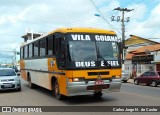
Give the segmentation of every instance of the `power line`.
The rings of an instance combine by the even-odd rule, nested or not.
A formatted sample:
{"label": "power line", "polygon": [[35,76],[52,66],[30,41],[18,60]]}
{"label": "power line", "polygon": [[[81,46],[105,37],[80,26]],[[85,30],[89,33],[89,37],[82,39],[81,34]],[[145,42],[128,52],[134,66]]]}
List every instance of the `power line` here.
{"label": "power line", "polygon": [[22,36],[20,35],[14,35],[4,34],[0,34],[0,36]]}
{"label": "power line", "polygon": [[[40,20],[41,18],[43,22],[44,21],[48,22],[48,24],[46,23],[39,23],[26,20],[22,19],[17,19],[23,22],[32,24],[36,24],[40,26],[50,26],[55,23],[57,23],[57,22],[66,24],[71,25],[71,24],[74,25],[80,25],[81,23],[82,22],[86,20],[87,19],[81,18],[78,17],[78,19],[75,23],[75,18],[71,18],[67,16],[66,17],[64,16],[59,15],[55,12],[57,11],[52,10],[53,14],[52,12],[52,16],[51,14],[46,15],[44,12],[39,12],[39,10],[35,10],[37,9],[33,10],[31,11],[33,12],[29,13],[29,15],[33,14],[37,16],[37,18],[38,16]],[[15,7],[14,8],[13,3],[15,4],[15,2],[11,0],[9,1],[1,1],[1,3],[6,4],[8,4],[12,9],[13,11]],[[21,9],[24,8],[22,4],[23,3],[18,3],[18,4]],[[93,22],[86,22],[89,24],[95,23]],[[23,1],[19,0],[22,2],[26,2],[27,1]],[[54,17],[58,17],[56,18],[54,20]],[[100,15],[104,17],[104,15],[103,16],[102,14]],[[144,1],[142,0],[139,2]],[[116,32],[118,30],[117,28]],[[122,33],[120,32],[119,32],[120,34]],[[15,10],[17,10],[16,8]],[[91,10],[90,12],[92,12]],[[107,18],[103,18],[105,19]],[[96,18],[95,20],[97,20]],[[78,22],[80,23],[77,23]]]}
{"label": "power line", "polygon": [[131,0],[127,2],[125,3],[128,4],[134,2],[136,0]]}
{"label": "power line", "polygon": [[[58,22],[64,22],[68,24],[76,24],[81,21],[81,22],[87,19],[83,18],[79,18],[77,19],[79,20],[75,19],[74,20],[78,20],[76,22],[72,23],[74,22],[70,20],[72,20],[74,19],[73,18],[69,18],[68,16],[64,17],[59,15],[58,16],[54,10],[52,14],[53,15],[46,15],[46,14],[42,12],[38,12],[37,10],[34,10],[30,13],[28,14],[33,14],[41,18],[44,18],[42,19],[48,22],[49,22],[49,21],[53,23],[55,19],[57,19]],[[14,6],[10,5],[10,3],[13,4],[15,3],[12,1],[8,2],[7,1],[7,5],[6,2],[5,2],[6,3],[4,4],[9,6],[12,7]],[[19,6],[20,8],[24,8],[25,7]],[[3,4],[4,2],[1,1]],[[68,21],[65,20],[68,19]],[[69,21],[71,22],[69,23],[68,23]],[[13,10],[15,9],[14,7]],[[55,16],[56,18],[54,18]],[[52,18],[52,22],[51,20]],[[49,17],[51,18],[48,18]],[[81,23],[78,23],[79,24]]]}
{"label": "power line", "polygon": [[97,7],[93,1],[94,0],[90,0],[93,5],[100,15],[104,21],[108,23],[108,26],[109,24],[111,28],[115,30],[118,30],[116,31],[120,33],[120,34],[122,33],[111,24],[107,21],[101,12]]}
{"label": "power line", "polygon": [[[140,4],[140,5],[133,9],[135,9],[135,13],[130,17],[134,17],[138,9],[142,7],[139,7],[143,5],[144,4]],[[139,2],[138,3],[138,4],[144,1],[144,3],[146,3],[153,2],[155,0],[150,0],[147,2],[146,2],[147,0],[146,1],[142,0]]]}
{"label": "power line", "polygon": [[[50,15],[47,15],[42,12],[38,12],[37,10],[31,10],[33,11],[28,14],[29,15],[33,14],[35,15],[47,23],[44,23],[43,24],[35,22],[22,19],[18,19],[18,20],[23,22],[32,24],[36,24],[40,26],[48,26],[55,23],[55,21],[57,25],[57,21],[59,23],[70,25],[81,25],[83,21],[84,23],[86,20],[86,18],[79,18],[78,16],[78,19],[72,18],[68,18],[68,16],[64,17],[64,16],[57,15],[54,10],[52,15],[48,14]],[[14,10],[14,9],[16,10],[12,5],[10,5],[15,3],[12,1],[2,2],[1,0],[1,4],[2,3],[9,6],[9,7],[13,7],[12,9]],[[87,22],[87,24],[93,24],[93,22]],[[19,6],[21,9],[25,7],[20,6],[20,3]],[[105,17],[104,20],[106,20]],[[46,24],[48,23],[49,23],[50,24]],[[54,18],[55,17],[57,18]],[[118,29],[117,30],[118,32]]]}
{"label": "power line", "polygon": [[[159,22],[160,18],[155,18],[153,19],[157,21],[147,22],[146,22],[140,25],[139,24],[135,24],[132,26],[127,27],[127,30],[130,30],[136,27],[137,27],[141,26],[145,28],[142,29],[148,29],[144,27],[145,26],[149,26],[155,24],[155,22]],[[158,24],[159,23],[156,24],[157,26],[160,25],[160,23]],[[154,26],[153,25],[153,27],[154,27]]]}

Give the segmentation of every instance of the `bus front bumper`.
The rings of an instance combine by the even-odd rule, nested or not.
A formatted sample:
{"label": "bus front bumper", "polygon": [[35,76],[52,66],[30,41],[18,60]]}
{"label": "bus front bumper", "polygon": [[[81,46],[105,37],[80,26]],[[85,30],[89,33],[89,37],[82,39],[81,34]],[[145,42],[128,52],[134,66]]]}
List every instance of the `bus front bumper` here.
{"label": "bus front bumper", "polygon": [[[93,94],[98,90],[96,89],[97,90],[90,88],[93,87],[97,87],[98,85],[95,86],[95,81],[88,81],[87,84],[84,80],[84,82],[68,82],[67,90],[68,92],[67,91],[67,96],[71,96],[84,95],[88,95]],[[120,90],[121,84],[121,82],[122,84],[121,79],[112,79],[112,81],[107,80],[103,80],[104,83],[103,86],[108,86],[108,88],[102,89],[98,91],[102,91],[102,93],[113,92],[119,92]]]}

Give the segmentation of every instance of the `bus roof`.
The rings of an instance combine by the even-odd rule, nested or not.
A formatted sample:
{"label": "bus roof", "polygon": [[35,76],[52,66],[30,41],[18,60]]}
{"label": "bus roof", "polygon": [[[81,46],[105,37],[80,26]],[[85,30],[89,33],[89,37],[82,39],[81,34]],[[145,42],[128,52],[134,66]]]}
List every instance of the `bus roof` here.
{"label": "bus roof", "polygon": [[37,39],[31,40],[33,41],[24,42],[20,45],[23,46],[37,40],[49,35],[50,35],[56,32],[67,33],[73,33],[71,32],[76,33],[90,33],[105,34],[116,35],[116,33],[114,31],[102,29],[96,28],[92,28],[78,27],[80,28],[76,27],[78,28],[74,27],[75,28],[60,28],[52,31],[47,34],[41,36],[36,38]]}
{"label": "bus roof", "polygon": [[57,32],[68,33],[75,32],[80,33],[78,32],[83,33],[93,33],[106,34],[110,34],[115,35],[116,33],[114,31],[102,29],[94,28],[86,28],[82,27],[78,28],[79,27],[75,28],[76,27],[72,28],[60,28],[52,31],[48,33],[49,35],[54,33]]}

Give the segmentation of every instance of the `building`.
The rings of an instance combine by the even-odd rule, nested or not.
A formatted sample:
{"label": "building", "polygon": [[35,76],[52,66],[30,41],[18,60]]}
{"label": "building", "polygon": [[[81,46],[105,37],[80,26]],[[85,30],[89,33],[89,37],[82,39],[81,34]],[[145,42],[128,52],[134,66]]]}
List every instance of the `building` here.
{"label": "building", "polygon": [[136,71],[137,75],[139,75],[145,71],[146,71],[150,68],[152,67],[149,67],[153,65],[151,64],[150,66],[150,64],[146,62],[147,63],[146,65],[144,64],[143,63],[144,67],[140,65],[134,63],[137,63],[132,60],[132,58],[133,56],[138,55],[140,56],[141,55],[137,53],[141,53],[139,52],[135,52],[139,49],[137,48],[142,48],[143,46],[145,50],[145,52],[141,52],[143,54],[147,53],[146,52],[147,50],[148,49],[144,47],[146,46],[151,45],[155,45],[160,43],[158,42],[156,42],[148,39],[133,35],[130,35],[130,38],[125,41],[125,45],[127,48],[127,50],[126,59],[124,63],[124,69],[127,70],[130,75],[134,72],[132,71]]}
{"label": "building", "polygon": [[125,39],[125,46],[128,48],[127,51],[133,50],[138,48],[144,46],[150,45],[159,44],[159,42],[156,42],[148,39],[133,35],[130,35],[130,39],[129,37],[126,41]]}
{"label": "building", "polygon": [[25,40],[23,41],[26,42],[29,40],[34,40],[34,39],[43,35],[47,33],[37,33],[33,32],[35,33],[31,32],[27,32],[26,34],[21,37]]}
{"label": "building", "polygon": [[153,70],[160,71],[160,44],[156,44],[154,45],[143,46],[134,50],[128,52],[127,59],[126,63],[127,62],[130,62],[132,70],[132,71],[129,72],[132,73],[135,71],[137,76],[138,76],[147,71]]}

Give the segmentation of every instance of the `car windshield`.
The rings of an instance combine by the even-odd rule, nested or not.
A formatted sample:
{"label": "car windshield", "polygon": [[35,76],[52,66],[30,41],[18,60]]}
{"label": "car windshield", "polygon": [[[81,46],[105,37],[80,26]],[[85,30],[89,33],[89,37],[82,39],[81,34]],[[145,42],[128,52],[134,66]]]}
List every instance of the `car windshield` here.
{"label": "car windshield", "polygon": [[4,69],[0,70],[0,77],[3,76],[15,76],[16,74],[14,70],[10,69]]}

